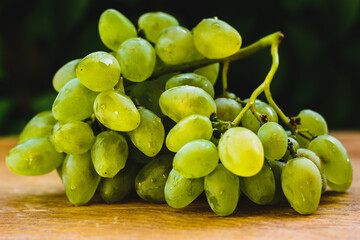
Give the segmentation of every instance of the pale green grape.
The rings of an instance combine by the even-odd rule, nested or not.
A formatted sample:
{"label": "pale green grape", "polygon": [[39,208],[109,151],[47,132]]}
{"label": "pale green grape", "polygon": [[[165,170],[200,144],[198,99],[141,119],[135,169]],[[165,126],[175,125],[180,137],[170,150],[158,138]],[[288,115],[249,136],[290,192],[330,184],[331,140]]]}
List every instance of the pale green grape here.
{"label": "pale green grape", "polygon": [[282,182],[282,188],[285,195],[290,204],[298,213],[303,214],[310,214],[314,212],[317,208],[319,204],[321,195],[321,176],[319,171],[315,164],[310,160],[301,156],[300,158],[294,158],[287,162],[282,172],[281,180]]}
{"label": "pale green grape", "polygon": [[312,151],[320,158],[321,162],[321,168],[325,173],[327,180],[332,183],[336,185],[346,185],[350,186],[352,179],[352,166],[345,148],[337,139],[331,136],[327,135],[322,135],[314,139],[309,145],[308,149]]}
{"label": "pale green grape", "polygon": [[94,101],[98,93],[92,91],[83,86],[77,78],[76,78],[69,81],[61,90],[58,94],[53,104],[52,109],[53,114],[55,119],[64,122],[81,120],[85,120],[91,116],[93,112],[93,107]]}
{"label": "pale green grape", "polygon": [[167,90],[161,95],[159,101],[160,107],[164,115],[169,117],[176,122],[178,122],[182,119],[190,115],[195,114],[199,114],[208,117],[213,113],[216,112],[216,106],[215,102],[211,96],[202,89],[197,87],[189,86],[180,86],[178,87],[174,87]]}
{"label": "pale green grape", "polygon": [[221,137],[219,143],[218,148],[219,152],[219,156],[222,163],[229,171],[239,176],[248,177],[256,175],[261,170],[264,163],[264,152],[263,147],[259,138],[251,131],[245,128],[241,127],[233,127],[225,132]]}
{"label": "pale green grape", "polygon": [[225,121],[232,121],[235,119],[242,109],[242,107],[236,100],[228,98],[216,98],[215,100],[217,111],[217,115],[218,119]]}
{"label": "pale green grape", "polygon": [[185,62],[190,55],[195,51],[195,47],[193,42],[193,38],[191,32],[187,29],[183,27],[179,26],[171,26],[164,29],[160,34],[156,42],[155,47],[156,52],[159,57],[164,63],[169,64],[179,64]]}
{"label": "pale green grape", "polygon": [[91,149],[91,156],[94,167],[96,171],[101,177],[110,178],[114,177],[120,170],[124,168],[128,157],[128,145],[126,139],[118,133],[111,131],[104,131],[97,135],[94,143]]}
{"label": "pale green grape", "polygon": [[129,137],[135,146],[147,156],[152,157],[158,154],[162,148],[165,137],[165,130],[160,118],[151,111],[141,107],[138,111],[139,111],[141,119],[140,124],[135,130],[128,132]]}
{"label": "pale green grape", "polygon": [[201,88],[205,91],[213,98],[215,93],[214,92],[214,87],[206,77],[193,73],[182,73],[184,74],[179,74],[174,76],[167,81],[166,84],[165,88],[166,90],[177,86],[185,86],[183,85],[193,86]]}
{"label": "pale green grape", "polygon": [[44,136],[50,134],[53,127],[56,122],[52,113],[52,111],[43,111],[34,116],[26,125],[20,134],[19,137],[18,143],[21,143],[26,141],[34,137]]}
{"label": "pale green grape", "polygon": [[35,137],[28,140],[16,146],[10,150],[6,157],[6,164],[9,169],[15,173],[20,175],[27,176],[34,176],[46,174],[54,170],[63,162],[64,158],[64,154],[57,152],[52,144],[50,140],[50,135]]}
{"label": "pale green grape", "polygon": [[264,149],[264,154],[266,159],[271,160],[278,160],[282,158],[286,152],[288,144],[288,138],[286,133],[282,126],[277,123],[273,122],[268,122],[264,124],[259,128],[257,135],[261,141]]}
{"label": "pale green grape", "polygon": [[219,72],[220,66],[220,64],[218,63],[214,63],[194,70],[194,73],[204,76],[211,82],[213,86],[214,86],[217,80]]}
{"label": "pale green grape", "polygon": [[237,52],[240,48],[242,41],[240,34],[231,26],[227,23],[221,20],[214,18],[208,18],[202,20],[193,30],[194,39],[194,43],[196,48],[200,53],[206,57],[211,59],[224,58],[229,56]]}
{"label": "pale green grape", "polygon": [[83,58],[78,64],[76,70],[76,75],[80,82],[86,87],[91,90],[95,92],[100,92],[108,90],[113,89],[116,84],[119,80],[120,76],[120,66],[116,58],[110,54],[102,51],[98,51],[90,54]]}
{"label": "pale green grape", "polygon": [[216,167],[219,161],[217,149],[215,145],[211,141],[201,139],[192,141],[184,145],[175,155],[173,162],[173,167],[176,172],[180,175],[186,178],[198,178],[203,177],[207,175],[213,171]]}
{"label": "pale green grape", "polygon": [[62,89],[63,86],[69,81],[75,78],[76,78],[76,68],[81,59],[75,59],[71,61],[62,66],[55,74],[52,81],[54,89],[58,92]]}
{"label": "pale green grape", "polygon": [[[256,111],[267,116],[269,122],[278,122],[278,117],[274,109],[269,105],[261,101],[256,101],[255,104]],[[260,127],[260,123],[250,110],[248,110],[245,114],[241,120],[241,122],[242,126],[247,128],[251,130],[255,133],[257,133],[257,132]]]}
{"label": "pale green grape", "polygon": [[151,202],[165,202],[164,191],[165,184],[170,171],[172,167],[172,163],[173,155],[171,154],[166,154],[162,155],[155,156],[153,160],[143,167],[137,175],[135,181],[135,189],[137,193],[140,197],[146,201]]}
{"label": "pale green grape", "polygon": [[177,123],[169,132],[166,137],[166,145],[169,150],[175,152],[179,151],[185,144],[194,140],[201,139],[210,140],[213,131],[211,122],[209,118],[198,114],[194,114],[184,118]]}
{"label": "pale green grape", "polygon": [[283,169],[285,165],[285,163],[280,161],[267,161],[267,162],[270,166],[274,176],[275,184],[275,192],[274,196],[272,200],[269,204],[275,204],[282,200],[284,197],[284,195],[281,184],[281,177]]}
{"label": "pale green grape", "polygon": [[133,163],[127,163],[124,169],[120,170],[113,178],[102,178],[102,179],[98,187],[99,192],[102,198],[105,202],[110,203],[118,202],[122,200],[134,189],[135,181],[136,176],[138,171],[138,167]]}
{"label": "pale green grape", "polygon": [[135,129],[139,126],[140,122],[140,115],[136,107],[129,97],[115,90],[110,90],[101,93],[97,96],[94,102],[94,112],[97,119],[105,126],[112,130],[119,131],[131,131]]}
{"label": "pale green grape", "polygon": [[95,138],[93,131],[87,123],[79,121],[71,121],[73,122],[68,122],[64,124],[60,124],[60,125],[53,133],[53,142],[56,149],[69,154],[82,154],[88,151],[92,146],[94,142]]}
{"label": "pale green grape", "polygon": [[137,32],[135,27],[130,20],[126,18],[123,14],[118,11],[114,9],[107,9],[101,14],[98,25],[99,34],[102,42],[110,49],[114,51],[117,51],[121,44],[126,40],[130,38],[133,38],[137,36]]}
{"label": "pale green grape", "polygon": [[172,16],[169,14],[162,12],[150,12],[143,14],[139,17],[138,22],[138,24],[139,28],[143,30],[147,39],[155,44],[162,30],[168,27],[173,26],[178,26],[179,24],[176,18]]}
{"label": "pale green grape", "polygon": [[154,69],[156,60],[156,54],[154,49],[151,44],[147,41],[143,39],[139,38],[131,38],[122,43],[117,53],[116,57],[120,65],[121,70],[123,77],[131,81],[136,82],[141,82],[145,80],[150,77]]}
{"label": "pale green grape", "polygon": [[272,170],[268,162],[266,160],[260,172],[253,176],[249,177],[241,177],[240,179],[241,191],[253,202],[260,205],[264,205],[272,203],[275,196],[276,187],[275,178]]}
{"label": "pale green grape", "polygon": [[90,152],[85,152],[87,153],[76,155],[67,155],[63,163],[62,172],[62,178],[65,190],[66,195],[69,201],[74,205],[83,205],[89,202],[95,193],[101,178],[94,169],[91,158]]}
{"label": "pale green grape", "polygon": [[204,178],[185,178],[180,175],[173,169],[170,172],[168,177],[166,181],[164,192],[166,201],[168,205],[174,208],[181,208],[185,207],[195,200],[204,190]]}
{"label": "pale green grape", "polygon": [[204,180],[204,187],[207,200],[211,208],[217,215],[222,216],[227,216],[232,214],[236,208],[239,198],[240,194],[240,190],[239,177],[228,171],[223,165],[219,163],[213,172],[206,176]]}

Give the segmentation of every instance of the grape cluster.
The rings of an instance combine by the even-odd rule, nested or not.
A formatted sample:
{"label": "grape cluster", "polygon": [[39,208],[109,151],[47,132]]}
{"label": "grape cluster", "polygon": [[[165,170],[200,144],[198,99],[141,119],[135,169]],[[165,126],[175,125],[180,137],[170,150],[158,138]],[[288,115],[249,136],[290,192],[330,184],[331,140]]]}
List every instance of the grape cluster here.
{"label": "grape cluster", "polygon": [[[265,102],[252,97],[243,100],[226,90],[215,99],[214,85],[219,75],[220,62],[224,62],[222,84],[226,84],[226,62],[241,50],[242,39],[237,30],[218,18],[204,19],[191,31],[181,26],[173,16],[162,12],[144,13],[138,20],[139,32],[123,14],[112,8],[102,12],[99,22],[99,34],[102,41],[112,52],[98,51],[67,63],[57,71],[53,79],[53,85],[58,94],[53,104],[52,110],[41,112],[31,119],[19,136],[19,144],[10,151],[6,159],[7,167],[19,175],[32,176],[46,174],[56,169],[64,185],[66,196],[73,205],[82,205],[88,203],[97,191],[106,203],[120,202],[133,190],[144,200],[158,203],[165,202],[173,208],[184,208],[204,192],[211,208],[217,215],[226,216],[234,213],[240,197],[244,195],[256,204],[263,205],[275,204],[285,198],[299,214],[309,214],[315,211],[327,186],[338,192],[346,191],[352,183],[352,168],[346,150],[338,140],[328,134],[328,127],[323,117],[313,110],[302,110],[296,117],[284,118],[280,109],[271,101]],[[198,65],[204,59],[212,60],[211,64]],[[279,125],[279,119],[283,119],[285,124]],[[285,131],[286,126],[291,128]]]}

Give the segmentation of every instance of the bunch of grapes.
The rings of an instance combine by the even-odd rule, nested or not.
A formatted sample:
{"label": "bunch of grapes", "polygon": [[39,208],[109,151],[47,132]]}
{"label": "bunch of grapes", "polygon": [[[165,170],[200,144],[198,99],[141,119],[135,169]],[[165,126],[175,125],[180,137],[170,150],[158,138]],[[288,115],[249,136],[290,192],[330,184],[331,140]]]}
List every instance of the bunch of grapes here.
{"label": "bunch of grapes", "polygon": [[[31,119],[19,136],[19,144],[10,151],[6,159],[7,167],[19,175],[32,176],[46,174],[56,169],[65,189],[66,196],[73,205],[83,205],[88,203],[97,192],[106,203],[120,202],[135,189],[137,195],[146,201],[160,203],[165,202],[173,208],[182,208],[188,205],[204,192],[210,207],[217,215],[226,216],[233,213],[241,196],[245,196],[255,203],[261,205],[275,204],[285,198],[299,214],[309,214],[315,211],[327,186],[338,192],[346,191],[352,183],[352,167],[345,149],[339,141],[328,134],[328,127],[323,117],[313,110],[302,110],[296,117],[286,117],[273,100],[270,93],[270,83],[278,65],[277,48],[283,36],[280,32],[272,34],[245,48],[241,48],[242,39],[237,30],[218,18],[204,19],[191,31],[181,26],[173,16],[162,12],[145,13],[138,20],[139,32],[124,15],[111,8],[102,13],[99,20],[99,36],[111,52],[98,51],[67,63],[57,71],[53,79],[53,86],[58,93],[51,110],[42,112]],[[247,56],[270,45],[273,63],[265,80],[248,99],[242,99],[227,90],[227,73],[230,62]],[[216,95],[213,87],[218,77],[220,68],[222,62],[223,93]],[[256,99],[263,91],[266,96],[267,102]]]}

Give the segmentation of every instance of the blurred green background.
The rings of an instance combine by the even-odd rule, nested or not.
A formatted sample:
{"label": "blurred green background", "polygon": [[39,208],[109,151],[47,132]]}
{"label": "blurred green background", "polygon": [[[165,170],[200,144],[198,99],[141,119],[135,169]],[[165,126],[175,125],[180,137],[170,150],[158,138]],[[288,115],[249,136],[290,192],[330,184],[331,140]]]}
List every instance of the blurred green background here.
{"label": "blurred green background", "polygon": [[[268,34],[280,30],[286,35],[280,47],[280,66],[271,88],[275,100],[287,115],[296,115],[301,109],[310,108],[319,112],[327,119],[330,129],[359,129],[359,108],[360,98],[358,93],[360,76],[360,26],[359,22],[360,0],[300,0],[250,1],[207,1],[196,6],[191,1],[141,0],[113,0],[107,1],[85,0],[66,0],[60,1],[38,0],[21,1],[13,0],[0,0],[0,7],[0,135],[18,134],[29,119],[39,111],[50,109],[56,94],[52,87],[52,78],[58,68],[73,59],[83,57],[92,51],[107,50],[102,44],[98,35],[97,22],[100,15],[106,8],[115,8],[124,14],[135,24],[141,14],[150,11],[163,11],[174,15],[182,25],[190,29],[194,27],[201,19],[215,16],[229,23],[239,31],[243,39],[243,47]],[[242,98],[247,98],[256,87],[263,81],[271,65],[270,53],[268,49],[248,58],[231,64],[229,74],[230,90]]]}

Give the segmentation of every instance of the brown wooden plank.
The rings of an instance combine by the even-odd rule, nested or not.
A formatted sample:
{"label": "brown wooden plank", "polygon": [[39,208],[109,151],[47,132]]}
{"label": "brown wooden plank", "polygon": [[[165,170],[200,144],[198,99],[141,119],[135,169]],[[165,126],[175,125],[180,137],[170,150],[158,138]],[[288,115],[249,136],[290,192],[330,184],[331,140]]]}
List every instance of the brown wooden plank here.
{"label": "brown wooden plank", "polygon": [[235,213],[229,217],[217,217],[211,210],[203,197],[184,209],[173,209],[164,204],[152,204],[143,201],[134,196],[119,204],[103,204],[97,196],[86,206],[74,207],[66,200],[61,182],[55,172],[47,175],[36,177],[26,177],[15,175],[6,168],[4,160],[9,149],[16,144],[16,138],[0,138],[0,239],[140,239],[289,239],[360,239],[360,132],[332,132],[347,148],[354,170],[354,180],[350,189],[345,193],[341,194],[330,191],[326,192],[317,211],[309,216],[303,216],[298,214],[285,202],[275,206],[257,206],[244,199],[240,203]]}

